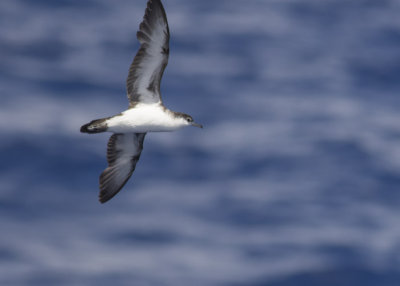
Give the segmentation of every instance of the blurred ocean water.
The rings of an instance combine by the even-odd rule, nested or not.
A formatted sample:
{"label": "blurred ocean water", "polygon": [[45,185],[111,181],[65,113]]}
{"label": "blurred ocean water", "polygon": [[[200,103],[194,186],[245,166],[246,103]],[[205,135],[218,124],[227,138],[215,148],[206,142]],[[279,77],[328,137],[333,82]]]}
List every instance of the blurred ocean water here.
{"label": "blurred ocean water", "polygon": [[0,157],[0,285],[222,285],[311,286],[328,285],[400,286],[400,41],[400,2],[396,0],[240,0],[200,1],[164,0],[171,31],[171,56],[162,84],[164,103],[173,110],[187,112],[205,126],[204,130],[190,128],[174,133],[150,134],[146,137],[144,152],[133,176],[122,192],[106,205],[98,204],[98,175],[106,167],[105,150],[109,134],[90,136],[79,133],[79,127],[91,119],[115,114],[126,108],[125,80],[129,66],[138,47],[135,35],[146,5],[146,0],[57,0],[1,0],[0,5]]}

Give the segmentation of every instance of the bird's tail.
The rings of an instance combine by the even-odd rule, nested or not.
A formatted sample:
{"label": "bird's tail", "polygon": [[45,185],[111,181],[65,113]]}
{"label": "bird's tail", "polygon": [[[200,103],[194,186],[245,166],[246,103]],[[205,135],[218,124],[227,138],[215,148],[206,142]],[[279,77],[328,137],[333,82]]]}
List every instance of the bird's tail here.
{"label": "bird's tail", "polygon": [[94,120],[89,123],[86,124],[81,127],[80,132],[84,133],[88,133],[92,134],[95,133],[99,133],[107,131],[108,127],[107,124],[107,120],[110,118],[101,118],[103,119],[98,119]]}

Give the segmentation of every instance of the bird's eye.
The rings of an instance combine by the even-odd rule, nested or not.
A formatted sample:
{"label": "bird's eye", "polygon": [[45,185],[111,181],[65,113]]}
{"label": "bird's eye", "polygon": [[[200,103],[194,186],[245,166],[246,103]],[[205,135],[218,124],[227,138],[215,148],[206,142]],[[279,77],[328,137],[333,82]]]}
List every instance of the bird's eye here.
{"label": "bird's eye", "polygon": [[193,119],[191,118],[187,118],[188,123],[189,122],[193,122]]}

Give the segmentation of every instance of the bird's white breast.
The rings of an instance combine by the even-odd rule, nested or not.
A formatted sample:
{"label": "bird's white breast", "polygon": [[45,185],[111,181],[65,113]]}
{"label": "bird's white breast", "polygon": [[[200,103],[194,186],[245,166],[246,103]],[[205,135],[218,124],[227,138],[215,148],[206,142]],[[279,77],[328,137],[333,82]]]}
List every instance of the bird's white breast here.
{"label": "bird's white breast", "polygon": [[114,116],[107,121],[108,131],[116,133],[124,133],[137,132],[135,133],[153,132],[174,131],[184,126],[181,119],[176,119],[172,112],[168,110],[159,103],[153,104],[149,104],[139,103],[134,107],[123,112],[119,115]]}

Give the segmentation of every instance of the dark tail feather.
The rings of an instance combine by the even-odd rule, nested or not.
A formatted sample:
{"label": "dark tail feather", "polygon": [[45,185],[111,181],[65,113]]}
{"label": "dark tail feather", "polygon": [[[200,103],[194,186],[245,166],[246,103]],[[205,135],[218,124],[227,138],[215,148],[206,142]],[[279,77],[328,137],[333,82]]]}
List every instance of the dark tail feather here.
{"label": "dark tail feather", "polygon": [[93,134],[94,133],[99,133],[107,131],[108,125],[107,127],[106,121],[110,118],[102,118],[104,119],[99,119],[91,121],[91,122],[86,124],[81,127],[80,132],[85,133]]}

